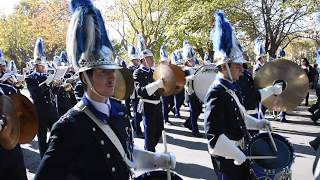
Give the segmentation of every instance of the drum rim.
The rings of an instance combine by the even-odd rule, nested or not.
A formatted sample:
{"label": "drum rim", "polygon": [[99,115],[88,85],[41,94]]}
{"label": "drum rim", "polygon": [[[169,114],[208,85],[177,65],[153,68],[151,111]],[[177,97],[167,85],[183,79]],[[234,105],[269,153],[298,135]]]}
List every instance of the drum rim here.
{"label": "drum rim", "polygon": [[[291,167],[295,160],[295,156],[294,149],[291,143],[284,137],[276,133],[272,133],[273,137],[278,137],[283,140],[283,142],[287,144],[292,153],[292,162],[284,167],[282,168],[268,169],[264,167],[261,166],[253,160],[248,160],[250,165],[250,167],[255,167],[255,171],[256,170],[260,173],[266,173],[276,175],[276,173],[281,171],[282,170],[288,171]],[[245,154],[248,155],[249,153],[249,148],[251,144],[252,144],[254,140],[260,137],[267,137],[269,136],[268,133],[264,132],[266,133],[261,133],[254,135],[246,146],[245,149]]]}
{"label": "drum rim", "polygon": [[[156,170],[154,171],[149,171],[142,174],[134,178],[134,180],[140,180],[140,178],[143,178],[150,177],[150,175],[155,175],[159,174],[160,175],[165,173],[166,175],[167,171],[165,170]],[[173,176],[177,178],[179,178],[179,180],[183,180],[178,174],[173,171],[170,171],[172,177]]]}

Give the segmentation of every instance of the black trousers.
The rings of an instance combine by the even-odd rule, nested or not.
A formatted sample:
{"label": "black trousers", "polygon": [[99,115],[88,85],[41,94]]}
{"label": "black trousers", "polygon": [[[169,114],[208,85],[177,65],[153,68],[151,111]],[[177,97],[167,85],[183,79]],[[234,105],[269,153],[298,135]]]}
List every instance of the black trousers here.
{"label": "black trousers", "polygon": [[136,133],[138,134],[142,133],[140,125],[141,120],[142,122],[142,117],[141,113],[138,113],[137,110],[139,102],[139,99],[137,98],[135,99],[131,99],[131,102],[134,115],[133,123],[131,124],[133,124],[133,128]]}
{"label": "black trousers", "polygon": [[220,157],[215,157],[211,156],[212,161],[216,174],[217,174],[218,180],[250,180],[250,175],[249,168],[246,162],[239,166],[234,164],[234,160],[232,159],[227,159]]}
{"label": "black trousers", "polygon": [[163,120],[161,109],[162,107],[161,103],[160,103],[156,105],[149,103],[144,103],[143,108],[143,116],[144,128],[145,144],[144,149],[150,151],[155,152],[155,148],[160,139],[162,134],[162,130],[164,129],[164,125]]}
{"label": "black trousers", "polygon": [[53,104],[39,104],[35,103],[36,108],[39,122],[38,132],[37,133],[39,149],[40,153],[40,157],[42,158],[48,147],[47,136],[48,129],[50,131],[53,124],[59,119],[57,110],[54,106]]}
{"label": "black trousers", "polygon": [[14,149],[10,150],[6,150],[0,147],[0,179],[3,180],[27,180],[26,169],[24,163],[24,161],[22,151],[20,145],[18,144]]}

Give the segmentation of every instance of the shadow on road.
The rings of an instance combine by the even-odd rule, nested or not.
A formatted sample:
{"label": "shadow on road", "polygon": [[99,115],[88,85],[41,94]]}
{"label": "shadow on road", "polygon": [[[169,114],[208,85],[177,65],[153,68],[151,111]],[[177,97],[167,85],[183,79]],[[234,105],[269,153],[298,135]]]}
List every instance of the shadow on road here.
{"label": "shadow on road", "polygon": [[190,178],[203,179],[209,180],[210,179],[217,179],[213,169],[197,164],[187,164],[179,162],[178,161],[175,170],[177,173]]}
{"label": "shadow on road", "polygon": [[[196,142],[188,141],[180,139],[177,139],[173,137],[168,134],[167,137],[167,139],[170,144],[174,144],[174,145],[183,147],[194,150],[198,150],[207,151],[208,147],[209,146],[205,143],[200,142]],[[180,131],[169,129],[168,128],[167,132],[175,134],[179,134],[184,131]],[[192,133],[188,134],[185,136],[190,136],[191,134]]]}
{"label": "shadow on road", "polygon": [[32,142],[28,148],[26,148],[22,146],[21,148],[23,152],[24,160],[26,168],[31,173],[36,173],[38,167],[40,163],[40,155],[37,151],[36,153],[35,150],[38,150],[38,143],[36,141],[32,141]]}

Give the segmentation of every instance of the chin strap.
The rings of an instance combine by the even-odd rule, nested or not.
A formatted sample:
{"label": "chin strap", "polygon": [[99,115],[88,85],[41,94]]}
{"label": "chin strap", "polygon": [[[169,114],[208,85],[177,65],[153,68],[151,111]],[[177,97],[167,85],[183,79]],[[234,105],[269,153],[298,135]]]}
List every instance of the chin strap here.
{"label": "chin strap", "polygon": [[88,88],[90,88],[92,92],[99,96],[100,97],[105,98],[109,98],[107,97],[106,97],[97,92],[93,86],[90,79],[89,78],[85,70],[83,73],[83,74],[88,86]]}
{"label": "chin strap", "polygon": [[233,81],[232,75],[228,64],[228,63],[226,63],[226,67],[228,75],[231,81],[232,83]]}

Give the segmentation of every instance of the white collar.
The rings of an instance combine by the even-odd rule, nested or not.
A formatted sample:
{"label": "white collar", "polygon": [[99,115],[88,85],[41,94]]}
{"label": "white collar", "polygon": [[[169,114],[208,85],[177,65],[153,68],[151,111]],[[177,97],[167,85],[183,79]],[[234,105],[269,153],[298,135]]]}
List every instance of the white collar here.
{"label": "white collar", "polygon": [[98,102],[93,100],[88,96],[87,92],[85,92],[85,96],[90,102],[94,107],[97,110],[102,113],[108,115],[106,116],[110,116],[111,104],[109,99],[109,97],[105,103]]}

